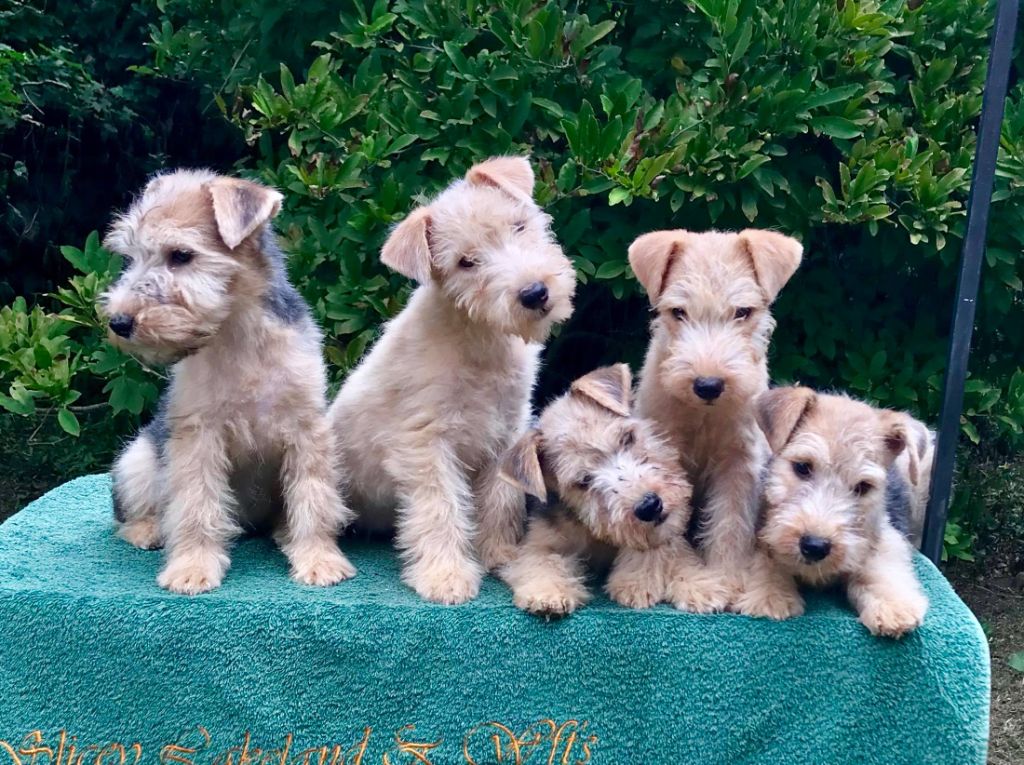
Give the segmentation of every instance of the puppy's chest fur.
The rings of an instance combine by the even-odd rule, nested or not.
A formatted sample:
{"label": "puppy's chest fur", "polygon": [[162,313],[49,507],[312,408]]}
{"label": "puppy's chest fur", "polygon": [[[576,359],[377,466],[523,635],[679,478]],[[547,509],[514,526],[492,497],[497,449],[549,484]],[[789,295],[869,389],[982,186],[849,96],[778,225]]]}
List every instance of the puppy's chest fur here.
{"label": "puppy's chest fur", "polygon": [[325,409],[323,372],[319,357],[308,350],[309,339],[293,328],[269,325],[259,327],[249,348],[228,344],[211,347],[178,363],[174,369],[168,411],[171,434],[179,427],[196,427],[219,432],[225,440],[230,459],[237,464],[279,457],[285,443],[291,441],[295,431]]}

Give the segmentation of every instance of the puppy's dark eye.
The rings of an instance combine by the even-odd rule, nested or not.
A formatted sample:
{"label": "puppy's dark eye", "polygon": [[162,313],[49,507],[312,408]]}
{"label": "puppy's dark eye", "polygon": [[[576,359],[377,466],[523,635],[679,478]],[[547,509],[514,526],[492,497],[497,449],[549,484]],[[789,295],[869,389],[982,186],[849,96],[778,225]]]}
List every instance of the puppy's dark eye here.
{"label": "puppy's dark eye", "polygon": [[854,488],[854,492],[858,497],[862,497],[868,494],[874,489],[874,485],[866,481],[861,481]]}
{"label": "puppy's dark eye", "polygon": [[477,262],[471,258],[467,257],[461,257],[458,263],[459,267],[463,269],[471,269],[477,265]]}
{"label": "puppy's dark eye", "polygon": [[792,465],[793,470],[796,475],[803,479],[808,479],[811,475],[813,471],[811,463],[807,462],[793,462]]}
{"label": "puppy's dark eye", "polygon": [[754,309],[751,307],[740,307],[735,310],[734,318],[738,320],[743,320],[749,317],[752,313]]}
{"label": "puppy's dark eye", "polygon": [[512,226],[514,233],[520,233],[524,231],[527,225],[525,221],[516,221]]}
{"label": "puppy's dark eye", "polygon": [[687,319],[687,314],[686,310],[680,307],[676,307],[671,310],[671,312],[674,318],[680,321]]}
{"label": "puppy's dark eye", "polygon": [[168,254],[168,259],[171,265],[184,265],[192,261],[195,253],[185,250],[173,250]]}
{"label": "puppy's dark eye", "polygon": [[625,448],[631,447],[635,444],[636,438],[635,432],[632,430],[628,430],[623,433],[620,439],[620,447]]}
{"label": "puppy's dark eye", "polygon": [[589,474],[585,474],[578,479],[574,485],[578,489],[582,491],[586,491],[590,488],[593,478],[593,476]]}

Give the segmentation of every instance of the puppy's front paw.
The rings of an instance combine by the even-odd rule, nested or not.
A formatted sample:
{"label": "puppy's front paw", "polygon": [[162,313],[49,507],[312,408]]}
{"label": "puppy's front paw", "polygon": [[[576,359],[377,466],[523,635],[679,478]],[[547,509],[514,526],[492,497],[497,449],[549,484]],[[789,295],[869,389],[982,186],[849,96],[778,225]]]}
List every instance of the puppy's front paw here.
{"label": "puppy's front paw", "polygon": [[164,568],[158,576],[157,581],[160,586],[172,592],[189,595],[194,595],[209,591],[219,586],[228,567],[228,558],[223,551],[202,550],[171,554]]}
{"label": "puppy's front paw", "polygon": [[669,583],[668,599],[675,608],[693,613],[712,613],[724,611],[728,607],[733,593],[726,582],[708,573],[700,574],[676,579]]}
{"label": "puppy's front paw", "polygon": [[335,544],[318,549],[312,549],[294,553],[291,557],[292,568],[291,573],[293,578],[300,583],[315,586],[330,586],[352,577],[356,574],[356,569]]}
{"label": "puppy's front paw", "polygon": [[733,607],[738,613],[750,616],[767,618],[777,620],[783,620],[801,615],[804,611],[804,601],[795,587],[783,587],[761,586],[744,591],[733,603]]}
{"label": "puppy's front paw", "polygon": [[135,547],[145,550],[152,550],[159,549],[164,544],[157,519],[153,517],[143,517],[127,521],[117,527],[117,535]]}
{"label": "puppy's front paw", "polygon": [[899,638],[912,631],[921,625],[927,610],[927,600],[922,596],[899,599],[888,599],[872,596],[867,598],[859,615],[859,620],[874,635],[895,638]]}
{"label": "puppy's front paw", "polygon": [[644,609],[651,608],[663,599],[664,595],[662,591],[655,589],[650,581],[641,581],[634,577],[618,579],[613,575],[609,577],[605,588],[606,592],[614,601],[623,606],[635,609]]}
{"label": "puppy's front paw", "polygon": [[513,602],[520,609],[539,616],[558,617],[568,615],[589,601],[589,593],[581,583],[568,580],[559,580],[538,578],[514,589]]}
{"label": "puppy's front paw", "polygon": [[441,604],[450,605],[460,604],[474,599],[478,594],[483,573],[475,566],[467,564],[456,564],[448,565],[434,564],[429,566],[421,565],[413,565],[408,567],[403,575],[404,580],[424,599]]}

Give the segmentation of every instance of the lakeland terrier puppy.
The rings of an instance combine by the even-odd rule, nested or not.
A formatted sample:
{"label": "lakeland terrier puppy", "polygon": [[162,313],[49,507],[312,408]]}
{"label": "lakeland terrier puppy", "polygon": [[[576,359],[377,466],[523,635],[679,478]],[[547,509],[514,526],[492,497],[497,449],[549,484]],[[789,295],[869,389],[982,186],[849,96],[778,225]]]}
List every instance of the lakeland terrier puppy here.
{"label": "lakeland terrier puppy", "polygon": [[[786,616],[787,599],[756,582],[744,582],[754,547],[754,528],[759,497],[759,474],[769,451],[755,420],[753,400],[768,387],[766,355],[775,323],[768,308],[801,262],[802,247],[795,239],[770,231],[748,229],[739,233],[671,231],[653,232],[640,237],[629,247],[629,264],[647,292],[655,314],[651,339],[637,395],[638,415],[656,420],[678,450],[695,490],[695,505],[700,520],[696,539],[716,577],[703,580],[717,583],[705,596],[720,608],[730,605],[746,615]],[[762,598],[742,597],[748,584],[758,590]]]}
{"label": "lakeland terrier puppy", "polygon": [[494,569],[510,560],[521,532],[524,496],[498,476],[498,459],[526,428],[541,346],[554,324],[571,316],[576,272],[550,232],[550,219],[532,199],[534,175],[526,158],[506,157],[478,163],[431,202],[411,212],[393,231],[382,249],[382,263],[420,283],[404,310],[386,326],[384,334],[342,387],[329,413],[340,447],[345,477],[360,525],[371,530],[396,529],[396,544],[403,560],[402,580],[427,600],[453,605],[476,597],[485,568]]}
{"label": "lakeland terrier puppy", "polygon": [[121,348],[151,362],[172,364],[169,383],[156,417],[123,452],[113,466],[113,499],[119,535],[140,548],[167,547],[166,562],[157,583],[174,592],[194,594],[217,588],[230,564],[226,545],[240,530],[268,527],[285,515],[278,537],[295,579],[306,584],[330,585],[356,573],[337,546],[336,535],[351,515],[340,497],[333,434],[326,420],[326,380],[320,333],[300,295],[287,280],[283,256],[268,222],[279,211],[282,195],[259,184],[202,171],[181,170],[157,176],[111,228],[104,245],[125,258],[120,278],[103,297],[101,309],[109,317],[110,339]]}
{"label": "lakeland terrier puppy", "polygon": [[924,425],[903,413],[876,409],[845,396],[817,394],[805,387],[781,387],[762,394],[756,402],[757,419],[771,446],[772,458],[766,469],[763,503],[758,524],[759,563],[780,588],[787,588],[796,613],[803,609],[795,582],[818,587],[842,583],[862,622],[872,634],[898,638],[921,624],[929,604],[916,578],[912,562],[913,548],[907,537],[912,517],[919,515],[928,490],[931,434]]}
{"label": "lakeland terrier puppy", "polygon": [[690,518],[691,487],[679,463],[678,454],[649,422],[631,414],[631,374],[625,363],[599,369],[575,381],[568,392],[544,408],[536,427],[523,436],[503,459],[502,477],[547,507],[530,518],[527,532],[516,557],[501,570],[501,576],[512,589],[516,606],[527,611],[551,617],[571,613],[591,598],[585,582],[587,567],[610,569],[605,591],[618,603],[633,608],[648,608],[664,598],[667,585],[663,574],[686,561],[695,576],[704,566],[683,537]]}

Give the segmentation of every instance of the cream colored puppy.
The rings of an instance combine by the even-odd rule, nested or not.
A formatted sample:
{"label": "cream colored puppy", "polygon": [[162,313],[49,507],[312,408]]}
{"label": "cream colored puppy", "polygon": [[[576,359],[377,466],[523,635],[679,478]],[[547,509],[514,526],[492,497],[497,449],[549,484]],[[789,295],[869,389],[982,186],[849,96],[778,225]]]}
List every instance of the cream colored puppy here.
{"label": "cream colored puppy", "polygon": [[591,598],[585,580],[588,570],[609,569],[606,592],[620,604],[636,608],[650,607],[665,597],[667,561],[687,560],[697,576],[704,567],[683,537],[690,517],[691,488],[680,465],[677,453],[649,422],[632,414],[631,374],[625,363],[596,370],[575,381],[568,392],[545,407],[536,426],[523,436],[503,459],[503,476],[545,507],[532,517],[517,556],[501,570],[501,577],[511,586],[517,607],[544,616],[562,616],[577,609]]}
{"label": "cream colored puppy", "polygon": [[177,171],[157,176],[111,228],[104,245],[125,258],[122,275],[103,297],[101,308],[109,319],[111,341],[129,352],[153,362],[171,364],[171,379],[156,416],[118,458],[112,469],[114,510],[120,536],[141,548],[167,547],[166,562],[157,582],[175,592],[194,594],[218,587],[229,566],[228,542],[243,529],[275,527],[297,581],[319,585],[333,584],[356,573],[337,547],[336,534],[352,515],[339,497],[335,447],[326,416],[326,374],[321,351],[321,335],[301,297],[287,280],[283,258],[269,224],[280,208],[281,194],[260,184],[201,171]]}
{"label": "cream colored puppy", "polygon": [[475,598],[485,567],[493,569],[510,560],[522,528],[524,495],[498,477],[498,458],[526,428],[541,346],[553,325],[571,316],[576,273],[549,230],[550,219],[531,198],[535,178],[526,158],[495,158],[477,165],[428,204],[413,211],[395,229],[381,251],[383,263],[420,283],[405,309],[387,325],[382,337],[343,386],[329,412],[360,524],[370,529],[396,528],[396,543],[403,559],[403,580],[427,600],[452,604]]}
{"label": "cream colored puppy", "polygon": [[[629,263],[647,292],[654,312],[651,339],[638,390],[637,414],[655,420],[669,435],[695,488],[695,504],[700,518],[697,539],[715,576],[702,580],[715,583],[700,600],[714,602],[720,609],[730,605],[745,614],[783,618],[794,606],[784,591],[777,593],[763,583],[749,580],[761,468],[768,456],[768,446],[756,422],[753,401],[768,385],[766,354],[774,325],[769,306],[801,262],[802,248],[795,239],[770,231],[748,229],[738,233],[717,232],[697,233],[681,230],[653,232],[639,237],[629,248]],[[693,599],[692,584],[676,577],[689,596],[669,599],[682,602]],[[758,597],[744,595],[753,589]]]}
{"label": "cream colored puppy", "polygon": [[803,607],[795,583],[800,582],[819,587],[842,583],[863,624],[874,634],[898,638],[921,624],[928,606],[912,565],[913,548],[907,537],[914,518],[921,516],[928,490],[931,436],[923,424],[900,412],[878,410],[845,396],[823,395],[803,387],[781,387],[762,394],[757,401],[758,422],[768,438],[773,455],[767,469],[758,534],[761,564],[779,589],[788,589],[795,613]]}

